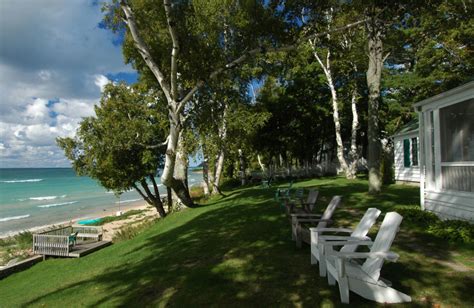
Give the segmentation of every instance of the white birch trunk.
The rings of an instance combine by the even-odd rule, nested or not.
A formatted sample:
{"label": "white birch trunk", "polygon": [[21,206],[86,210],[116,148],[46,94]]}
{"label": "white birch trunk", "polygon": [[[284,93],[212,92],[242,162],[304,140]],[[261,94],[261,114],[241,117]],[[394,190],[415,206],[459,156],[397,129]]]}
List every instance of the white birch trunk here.
{"label": "white birch trunk", "polygon": [[219,137],[221,140],[221,147],[215,164],[213,184],[212,190],[212,194],[219,193],[219,187],[223,168],[224,164],[225,152],[225,144],[227,137],[227,116],[228,106],[225,102],[224,109],[223,113],[222,124],[219,130]]}
{"label": "white birch trunk", "polygon": [[348,175],[347,178],[351,179],[355,179],[357,170],[357,164],[359,157],[357,150],[357,134],[359,125],[357,109],[356,103],[357,101],[357,88],[354,88],[352,93],[351,104],[352,116],[351,139],[351,147],[350,151],[349,156],[351,160],[348,171]]}
{"label": "white birch trunk", "polygon": [[261,169],[263,174],[265,174],[265,170],[266,172],[264,164],[261,162],[261,159],[259,154],[257,154],[257,157],[258,163]]}
{"label": "white birch trunk", "polygon": [[314,55],[321,67],[326,77],[328,86],[330,90],[332,99],[333,119],[335,127],[335,132],[337,149],[336,150],[338,161],[343,172],[348,178],[348,165],[346,160],[344,156],[344,150],[343,143],[341,135],[341,127],[339,117],[339,113],[337,93],[335,87],[332,76],[331,68],[330,63],[330,51],[328,48],[326,59],[326,64],[323,63],[316,49],[315,42],[310,40],[310,44],[313,50]]}

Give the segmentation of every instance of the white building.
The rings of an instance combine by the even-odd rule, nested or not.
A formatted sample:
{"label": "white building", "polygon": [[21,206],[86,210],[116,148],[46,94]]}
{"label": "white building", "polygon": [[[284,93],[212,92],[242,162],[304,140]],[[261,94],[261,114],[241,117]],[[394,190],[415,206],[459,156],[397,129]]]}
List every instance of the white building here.
{"label": "white building", "polygon": [[419,115],[420,160],[421,174],[420,181],[421,203],[422,208],[434,212],[443,217],[453,219],[459,219],[474,221],[474,81],[416,103],[415,107]]}
{"label": "white building", "polygon": [[393,136],[394,142],[394,157],[395,179],[398,182],[420,183],[420,171],[419,148],[419,126],[418,119],[415,119],[404,126]]}

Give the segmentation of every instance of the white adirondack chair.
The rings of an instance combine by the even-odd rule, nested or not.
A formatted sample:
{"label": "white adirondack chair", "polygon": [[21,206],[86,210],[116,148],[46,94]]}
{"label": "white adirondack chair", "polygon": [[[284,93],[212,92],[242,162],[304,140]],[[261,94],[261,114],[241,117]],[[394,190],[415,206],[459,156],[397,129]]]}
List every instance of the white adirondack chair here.
{"label": "white adirondack chair", "polygon": [[342,196],[334,196],[324,211],[323,215],[314,214],[302,213],[291,214],[292,228],[292,239],[296,241],[296,246],[300,248],[303,241],[310,244],[310,234],[309,229],[302,226],[302,223],[318,223],[316,228],[326,228],[330,222],[335,210],[340,204],[342,200]]}
{"label": "white adirondack chair", "polygon": [[[342,303],[349,303],[349,290],[367,299],[382,303],[392,303],[411,302],[411,297],[403,293],[392,288],[390,282],[380,278],[380,272],[385,259],[394,262],[398,259],[399,255],[389,250],[391,246],[403,217],[394,211],[386,214],[378,233],[374,241],[351,241],[350,245],[366,245],[371,247],[370,252],[346,252],[334,251],[331,247],[344,245],[348,243],[347,241],[330,241],[324,242],[327,269],[328,273],[328,283],[334,286],[336,279],[338,283]],[[361,265],[353,261],[353,259],[366,259],[366,261]]]}
{"label": "white adirondack chair", "polygon": [[287,200],[289,201],[286,202],[287,214],[289,215],[292,213],[311,213],[313,210],[318,197],[319,192],[315,189],[311,189],[308,194],[308,196],[306,202],[300,202],[301,204],[301,208],[296,208],[296,202]]}
{"label": "white adirondack chair", "polygon": [[[310,228],[311,238],[311,264],[317,264],[319,261],[319,273],[321,277],[326,277],[326,262],[324,252],[324,247],[323,243],[327,241],[353,241],[370,240],[367,234],[376,221],[381,212],[381,211],[375,208],[369,208],[364,215],[358,224],[354,229],[344,228]],[[357,248],[358,245],[352,245],[349,242],[340,249],[341,252],[354,252]],[[347,233],[351,235],[324,235],[324,233]]]}

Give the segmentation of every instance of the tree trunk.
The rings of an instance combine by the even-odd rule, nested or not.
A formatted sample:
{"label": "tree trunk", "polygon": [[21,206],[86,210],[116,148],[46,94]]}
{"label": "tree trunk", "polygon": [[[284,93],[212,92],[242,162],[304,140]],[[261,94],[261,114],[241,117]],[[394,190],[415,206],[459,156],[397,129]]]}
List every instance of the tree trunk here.
{"label": "tree trunk", "polygon": [[215,175],[214,179],[213,186],[212,194],[220,193],[219,187],[224,163],[224,158],[225,156],[224,149],[221,149],[221,151],[216,162],[215,171]]}
{"label": "tree trunk", "polygon": [[258,162],[263,174],[265,174],[265,170],[266,172],[264,164],[261,162],[261,159],[259,154],[257,154],[257,158]]}
{"label": "tree trunk", "polygon": [[349,178],[348,169],[348,165],[346,160],[344,156],[344,150],[343,143],[341,135],[341,127],[339,117],[338,101],[336,89],[333,81],[331,69],[330,55],[331,53],[328,47],[326,59],[326,64],[323,63],[317,52],[316,46],[315,42],[310,40],[310,44],[313,50],[313,54],[322,68],[327,80],[327,84],[330,90],[332,99],[333,119],[335,130],[337,156],[339,164],[346,177]]}
{"label": "tree trunk", "polygon": [[167,189],[167,198],[168,208],[168,212],[172,209],[173,205],[172,189],[170,187],[166,187]]}
{"label": "tree trunk", "polygon": [[382,183],[380,173],[380,153],[379,122],[378,120],[379,112],[380,90],[381,76],[383,65],[383,61],[382,26],[376,17],[372,17],[367,23],[369,60],[366,76],[369,93],[368,110],[368,155],[367,159],[369,172],[369,193],[376,194],[380,192]]}
{"label": "tree trunk", "polygon": [[[163,204],[161,200],[158,191],[158,195],[153,195],[153,194],[148,187],[148,185],[145,179],[141,179],[140,183],[146,194],[146,196],[137,186],[133,186],[139,194],[144,198],[147,203],[155,207],[160,216],[161,217],[165,217],[166,215]],[[154,182],[155,193],[156,191],[157,193],[158,189],[158,188]]]}
{"label": "tree trunk", "polygon": [[240,165],[241,181],[241,185],[245,185],[246,184],[245,171],[245,167],[243,154],[241,149],[238,149]]}
{"label": "tree trunk", "polygon": [[185,207],[195,206],[189,193],[189,188],[187,184],[187,175],[188,163],[187,158],[184,152],[184,138],[181,134],[178,139],[178,146],[177,153],[175,157],[175,163],[173,179],[175,183],[179,182],[181,184],[173,184],[176,186],[171,186],[175,192],[177,196]]}
{"label": "tree trunk", "polygon": [[213,185],[212,194],[221,193],[219,187],[223,168],[224,164],[225,152],[225,144],[227,137],[227,114],[228,106],[226,102],[224,102],[224,108],[222,118],[222,124],[219,130],[219,136],[221,140],[221,145],[219,153],[216,162],[214,172],[214,178]]}
{"label": "tree trunk", "polygon": [[209,185],[209,172],[207,155],[205,154],[205,150],[203,145],[203,153],[204,157],[203,164],[203,185],[204,195],[207,196],[208,196],[210,192]]}
{"label": "tree trunk", "polygon": [[348,179],[355,179],[357,170],[357,164],[359,157],[357,150],[357,134],[359,125],[358,118],[357,108],[356,104],[357,100],[357,88],[354,88],[352,94],[351,103],[352,117],[351,140],[351,149],[349,155],[351,161],[349,165],[347,176]]}

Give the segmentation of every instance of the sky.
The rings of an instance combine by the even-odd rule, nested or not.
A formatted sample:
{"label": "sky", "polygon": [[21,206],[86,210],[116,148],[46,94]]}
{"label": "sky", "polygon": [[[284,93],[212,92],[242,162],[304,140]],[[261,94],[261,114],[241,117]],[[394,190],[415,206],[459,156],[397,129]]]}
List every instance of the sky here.
{"label": "sky", "polygon": [[81,118],[94,115],[93,105],[99,102],[101,91],[108,82],[121,80],[132,82],[136,80],[137,75],[130,66],[124,64],[121,51],[121,38],[100,26],[102,18],[101,8],[98,1],[77,0],[0,0],[0,168],[31,167],[67,167],[71,165],[56,145],[55,138],[59,136],[73,136]]}

